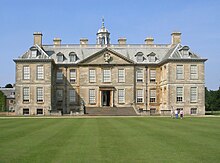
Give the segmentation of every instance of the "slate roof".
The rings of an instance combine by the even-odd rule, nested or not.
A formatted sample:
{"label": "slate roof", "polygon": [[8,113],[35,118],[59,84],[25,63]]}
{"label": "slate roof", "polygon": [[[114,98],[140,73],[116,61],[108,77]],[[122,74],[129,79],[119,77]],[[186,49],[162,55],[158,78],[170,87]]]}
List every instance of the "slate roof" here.
{"label": "slate roof", "polygon": [[[202,58],[198,55],[194,53],[189,49],[188,51],[188,55],[187,57],[183,55],[182,51],[185,49],[190,48],[187,46],[183,46],[179,44],[174,46],[167,44],[159,45],[161,44],[148,45],[144,44],[134,45],[126,44],[128,45],[114,45],[114,44],[102,46],[98,45],[89,45],[85,46],[77,45],[70,45],[66,44],[68,45],[53,46],[55,45],[42,45],[44,46],[40,47],[37,45],[35,45],[28,50],[25,54],[20,57],[20,59],[32,59],[31,56],[31,48],[32,48],[36,47],[39,52],[40,56],[39,54],[35,59],[53,59],[56,64],[57,62],[57,54],[60,54],[64,56],[64,61],[59,63],[60,64],[66,64],[70,63],[69,58],[69,54],[73,52],[77,55],[77,61],[73,63],[76,64],[80,62],[81,62],[91,56],[106,48],[114,51],[130,60],[131,60],[135,63],[137,63],[137,61],[136,54],[140,52],[143,53],[144,61],[138,64],[152,64],[152,62],[149,61],[148,57],[152,55],[149,54],[155,53],[156,60],[153,64],[158,64],[170,59],[183,59],[191,60],[189,59],[198,60],[207,60]],[[71,64],[73,64],[72,61]]]}

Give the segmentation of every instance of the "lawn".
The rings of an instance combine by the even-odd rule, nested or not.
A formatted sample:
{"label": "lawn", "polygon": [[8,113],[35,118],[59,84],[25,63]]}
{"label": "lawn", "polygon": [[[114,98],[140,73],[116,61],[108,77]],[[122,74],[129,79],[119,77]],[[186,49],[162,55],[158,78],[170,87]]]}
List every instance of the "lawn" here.
{"label": "lawn", "polygon": [[127,163],[144,162],[160,162],[164,163],[179,162],[208,162],[212,163],[220,161],[220,117],[212,118],[185,118],[184,120],[158,117],[129,117],[121,118],[117,117],[109,118],[105,118],[28,118],[0,119],[0,162],[58,162],[62,163],[67,162],[86,162],[90,163],[95,162],[123,162]]}

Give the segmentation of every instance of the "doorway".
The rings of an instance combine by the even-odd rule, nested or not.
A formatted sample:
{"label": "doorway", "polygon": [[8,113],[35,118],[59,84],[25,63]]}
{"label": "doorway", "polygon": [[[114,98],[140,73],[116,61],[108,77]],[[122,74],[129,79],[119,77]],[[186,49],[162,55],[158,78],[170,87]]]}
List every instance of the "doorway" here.
{"label": "doorway", "polygon": [[109,90],[106,90],[102,91],[102,106],[110,106],[110,91]]}

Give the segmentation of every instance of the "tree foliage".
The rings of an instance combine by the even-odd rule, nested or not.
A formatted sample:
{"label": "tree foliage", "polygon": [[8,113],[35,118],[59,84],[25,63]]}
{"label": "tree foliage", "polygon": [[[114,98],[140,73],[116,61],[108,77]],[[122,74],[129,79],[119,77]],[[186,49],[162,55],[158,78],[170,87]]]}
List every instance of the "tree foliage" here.
{"label": "tree foliage", "polygon": [[4,94],[2,94],[4,93],[0,91],[0,111],[4,111],[5,109],[6,102],[6,98]]}
{"label": "tree foliage", "polygon": [[205,106],[207,111],[215,111],[220,110],[220,87],[219,89],[215,91],[216,90],[208,90],[206,87],[205,92]]}

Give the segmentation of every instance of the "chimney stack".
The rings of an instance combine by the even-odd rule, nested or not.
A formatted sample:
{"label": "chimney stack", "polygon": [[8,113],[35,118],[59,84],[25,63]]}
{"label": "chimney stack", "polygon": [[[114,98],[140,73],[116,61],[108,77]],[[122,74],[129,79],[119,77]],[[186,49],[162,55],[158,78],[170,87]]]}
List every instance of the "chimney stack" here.
{"label": "chimney stack", "polygon": [[172,45],[175,45],[181,43],[181,32],[174,32],[171,34],[172,38]]}
{"label": "chimney stack", "polygon": [[153,45],[154,43],[154,38],[150,37],[147,37],[145,40],[145,44],[149,45]]}
{"label": "chimney stack", "polygon": [[61,39],[59,38],[54,38],[53,40],[54,46],[60,46],[61,44]]}
{"label": "chimney stack", "polygon": [[126,45],[126,43],[127,39],[125,38],[119,38],[118,40],[118,44],[121,45]]}
{"label": "chimney stack", "polygon": [[81,38],[80,41],[80,45],[83,46],[87,46],[88,44],[88,39],[86,38]]}
{"label": "chimney stack", "polygon": [[36,44],[41,47],[42,45],[42,36],[43,36],[41,32],[34,32],[33,36],[34,34],[34,45],[36,45]]}

